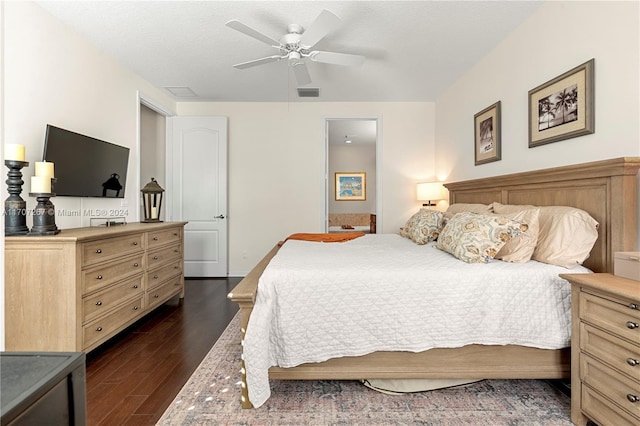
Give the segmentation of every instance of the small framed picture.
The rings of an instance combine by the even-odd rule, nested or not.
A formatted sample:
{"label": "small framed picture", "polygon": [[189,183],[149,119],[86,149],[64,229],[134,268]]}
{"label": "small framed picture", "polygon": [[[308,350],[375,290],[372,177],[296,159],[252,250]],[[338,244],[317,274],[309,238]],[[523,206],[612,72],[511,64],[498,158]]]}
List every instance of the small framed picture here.
{"label": "small framed picture", "polygon": [[362,201],[366,200],[366,172],[335,172],[335,201]]}
{"label": "small framed picture", "polygon": [[529,91],[529,148],[551,143],[592,133],[595,131],[594,79],[594,59],[574,68],[555,78]]}
{"label": "small framed picture", "polygon": [[475,165],[479,165],[500,160],[501,158],[501,102],[499,101],[474,115]]}

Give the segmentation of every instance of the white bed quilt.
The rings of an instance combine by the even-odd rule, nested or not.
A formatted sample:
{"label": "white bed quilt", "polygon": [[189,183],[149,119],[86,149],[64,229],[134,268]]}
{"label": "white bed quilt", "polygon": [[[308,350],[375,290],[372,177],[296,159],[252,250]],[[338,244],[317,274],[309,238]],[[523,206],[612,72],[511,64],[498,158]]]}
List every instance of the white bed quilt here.
{"label": "white bed quilt", "polygon": [[[357,356],[377,351],[405,351],[418,352],[437,347],[458,347],[470,344],[502,345],[513,344],[550,349],[559,349],[570,345],[570,284],[558,276],[567,269],[534,261],[521,264],[493,261],[487,264],[467,264],[429,244],[421,246],[394,234],[376,234],[363,236],[344,243],[325,243],[290,240],[285,243],[266,268],[259,281],[256,299],[243,344],[243,355],[250,400],[255,408],[260,406],[271,396],[267,370],[272,366],[290,367],[309,362],[321,362],[334,357]],[[589,272],[585,267],[571,269],[572,273]]]}

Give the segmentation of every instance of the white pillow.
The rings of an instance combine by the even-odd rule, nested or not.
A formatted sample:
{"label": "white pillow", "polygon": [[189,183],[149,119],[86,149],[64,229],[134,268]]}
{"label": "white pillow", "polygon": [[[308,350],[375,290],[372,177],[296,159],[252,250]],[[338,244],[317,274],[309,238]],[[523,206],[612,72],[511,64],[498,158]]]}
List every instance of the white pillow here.
{"label": "white pillow", "polygon": [[538,261],[561,266],[569,269],[581,264],[587,259],[598,237],[598,222],[582,209],[566,206],[542,206],[538,207],[529,205],[504,205],[494,201],[493,208],[496,214],[511,213],[533,208],[540,208],[539,221],[540,226],[537,244],[531,259]]}
{"label": "white pillow", "polygon": [[519,235],[513,238],[504,245],[494,258],[509,262],[520,263],[526,262],[531,259],[536,247],[539,233],[539,209],[534,209],[528,209],[513,213],[502,213],[500,215],[523,223],[526,227]]}

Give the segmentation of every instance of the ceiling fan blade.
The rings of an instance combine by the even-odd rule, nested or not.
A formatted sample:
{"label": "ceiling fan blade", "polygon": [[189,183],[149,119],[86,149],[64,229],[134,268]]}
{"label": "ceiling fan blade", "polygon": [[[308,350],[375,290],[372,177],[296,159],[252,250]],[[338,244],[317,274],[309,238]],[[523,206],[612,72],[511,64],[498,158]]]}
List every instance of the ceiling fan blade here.
{"label": "ceiling fan blade", "polygon": [[279,46],[280,44],[279,42],[270,37],[265,35],[258,31],[236,20],[229,20],[225,25],[229,27],[245,34],[249,36],[265,43],[272,46]]}
{"label": "ceiling fan blade", "polygon": [[360,55],[346,54],[332,52],[320,51],[314,51],[309,54],[309,59],[315,62],[327,63],[332,64],[348,66],[360,66],[364,62],[366,58]]}
{"label": "ceiling fan blade", "polygon": [[277,61],[283,59],[283,57],[282,56],[274,55],[275,56],[271,56],[262,58],[233,65],[233,67],[239,69],[243,69],[259,65]]}
{"label": "ceiling fan blade", "polygon": [[300,62],[293,65],[292,66],[294,73],[298,86],[302,86],[311,83],[311,78],[308,71],[306,64],[304,62]]}
{"label": "ceiling fan blade", "polygon": [[308,49],[313,46],[328,34],[338,28],[341,22],[340,18],[331,12],[325,9],[320,14],[303,33],[300,40],[301,45]]}

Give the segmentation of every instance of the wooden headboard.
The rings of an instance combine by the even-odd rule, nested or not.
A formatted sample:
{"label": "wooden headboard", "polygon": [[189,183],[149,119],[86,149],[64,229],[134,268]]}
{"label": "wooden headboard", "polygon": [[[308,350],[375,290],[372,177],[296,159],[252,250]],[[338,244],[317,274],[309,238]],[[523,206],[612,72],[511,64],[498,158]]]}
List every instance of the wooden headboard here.
{"label": "wooden headboard", "polygon": [[449,203],[476,203],[489,204],[495,201],[504,204],[528,204],[542,206],[557,205],[577,207],[589,213],[599,224],[598,237],[590,256],[583,264],[595,272],[613,272],[614,253],[621,251],[636,251],[637,225],[637,210],[638,206],[636,177],[640,168],[640,157],[625,157],[607,160],[539,170],[460,182],[448,183],[444,185],[449,191]]}

